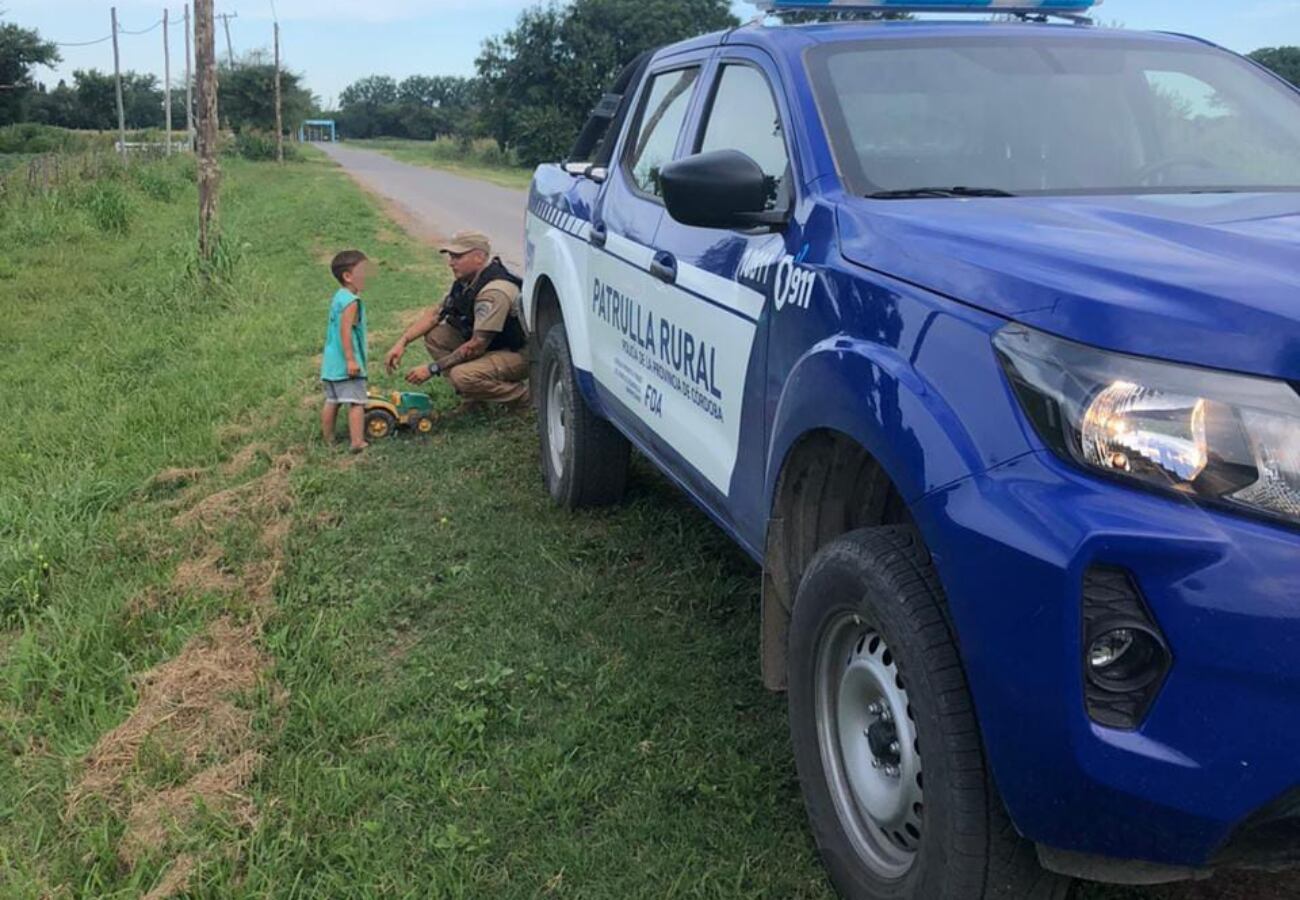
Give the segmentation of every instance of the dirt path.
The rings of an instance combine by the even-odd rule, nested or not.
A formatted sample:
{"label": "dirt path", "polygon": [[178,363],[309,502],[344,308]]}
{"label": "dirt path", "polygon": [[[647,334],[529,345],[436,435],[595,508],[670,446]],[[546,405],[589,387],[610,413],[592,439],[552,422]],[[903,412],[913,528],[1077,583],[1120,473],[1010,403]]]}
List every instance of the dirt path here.
{"label": "dirt path", "polygon": [[340,144],[318,144],[320,148],[338,163],[365,188],[385,200],[389,208],[405,227],[418,237],[434,241],[462,229],[478,230],[490,235],[496,251],[514,271],[523,273],[523,236],[527,196],[524,192],[430,168],[400,162],[380,152],[359,149]]}

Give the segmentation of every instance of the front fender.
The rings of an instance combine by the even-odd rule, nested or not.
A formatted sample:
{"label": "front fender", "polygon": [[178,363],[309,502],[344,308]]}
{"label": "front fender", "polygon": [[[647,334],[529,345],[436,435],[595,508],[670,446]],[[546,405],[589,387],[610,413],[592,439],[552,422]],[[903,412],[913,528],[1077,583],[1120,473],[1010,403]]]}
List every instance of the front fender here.
{"label": "front fender", "polygon": [[911,503],[929,492],[980,470],[982,457],[967,430],[940,393],[896,349],[839,334],[818,343],[799,359],[785,383],[776,408],[766,483],[769,506],[783,462],[801,437],[818,429],[839,432],[855,440],[880,463],[906,502]]}

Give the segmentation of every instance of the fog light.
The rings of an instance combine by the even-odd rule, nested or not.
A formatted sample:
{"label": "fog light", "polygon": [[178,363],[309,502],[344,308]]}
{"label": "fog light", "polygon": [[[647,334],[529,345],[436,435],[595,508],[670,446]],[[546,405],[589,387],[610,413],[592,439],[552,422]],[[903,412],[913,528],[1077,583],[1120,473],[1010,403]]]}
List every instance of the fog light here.
{"label": "fog light", "polygon": [[1105,625],[1089,646],[1088,656],[1090,680],[1101,689],[1117,692],[1129,692],[1144,689],[1163,673],[1167,659],[1163,644],[1150,630],[1140,625],[1125,624],[1121,625]]}
{"label": "fog light", "polygon": [[1093,565],[1086,570],[1083,581],[1083,631],[1080,650],[1084,682],[1084,699],[1089,717],[1099,724],[1113,728],[1134,729],[1140,726],[1156,697],[1173,662],[1173,655],[1154,617],[1144,601],[1135,581],[1126,570],[1111,566]]}
{"label": "fog light", "polygon": [[1123,628],[1114,630],[1097,638],[1090,648],[1090,665],[1095,670],[1104,670],[1112,666],[1123,657],[1126,652],[1132,648],[1134,641],[1132,630]]}

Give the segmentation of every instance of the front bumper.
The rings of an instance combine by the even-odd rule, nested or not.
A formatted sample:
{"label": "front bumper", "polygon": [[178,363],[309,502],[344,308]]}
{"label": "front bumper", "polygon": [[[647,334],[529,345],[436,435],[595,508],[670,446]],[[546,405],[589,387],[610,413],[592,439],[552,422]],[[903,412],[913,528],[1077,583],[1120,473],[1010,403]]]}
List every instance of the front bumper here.
{"label": "front bumper", "polygon": [[[1026,838],[1063,851],[1193,868],[1224,862],[1250,863],[1250,830],[1300,783],[1300,533],[1091,478],[1044,452],[1032,453],[933,493],[915,504],[913,513],[934,554],[948,597],[994,777],[1013,820]],[[1096,564],[1128,570],[1173,651],[1173,665],[1139,728],[1129,731],[1099,726],[1085,713],[1081,592],[1084,571]]]}

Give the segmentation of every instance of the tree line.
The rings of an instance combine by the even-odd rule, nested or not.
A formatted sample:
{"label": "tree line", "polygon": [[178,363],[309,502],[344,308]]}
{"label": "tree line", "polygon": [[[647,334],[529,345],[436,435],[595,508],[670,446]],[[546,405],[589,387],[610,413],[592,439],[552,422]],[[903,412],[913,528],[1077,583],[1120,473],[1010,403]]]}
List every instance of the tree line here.
{"label": "tree line", "polygon": [[569,147],[597,98],[623,65],[644,49],[737,24],[726,0],[573,0],[563,5],[552,3],[524,10],[513,29],[485,41],[475,62],[475,77],[414,76],[399,82],[382,74],[362,78],[341,92],[336,116],[342,134],[353,137],[388,136],[427,139],[449,136],[463,139],[490,138],[525,165],[559,157]]}

